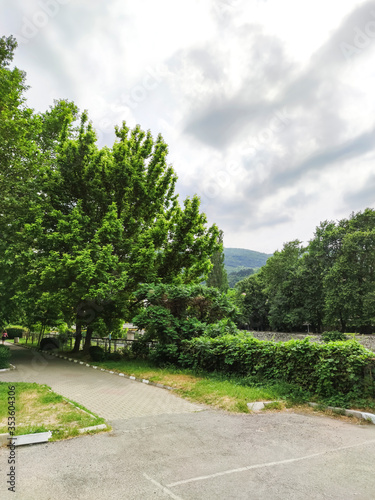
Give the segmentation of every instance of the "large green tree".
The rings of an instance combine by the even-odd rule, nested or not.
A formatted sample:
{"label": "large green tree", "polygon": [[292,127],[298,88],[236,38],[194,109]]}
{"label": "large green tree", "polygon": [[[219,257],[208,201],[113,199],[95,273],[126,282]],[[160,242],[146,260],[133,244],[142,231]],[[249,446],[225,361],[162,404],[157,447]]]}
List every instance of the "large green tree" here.
{"label": "large green tree", "polygon": [[12,304],[28,318],[45,324],[58,319],[77,323],[77,338],[75,349],[79,346],[81,327],[87,326],[86,349],[96,325],[110,325],[122,318],[128,318],[135,303],[132,292],[143,282],[198,283],[205,279],[211,268],[210,257],[218,248],[218,228],[214,225],[208,228],[206,216],[200,212],[199,199],[195,196],[185,199],[181,205],[175,190],[177,176],[167,161],[168,148],[160,134],[155,140],[149,132],[145,132],[137,125],[132,131],[124,124],[116,129],[116,141],[111,148],[97,149],[95,132],[86,113],[82,114],[77,125],[78,110],[73,103],[58,100],[46,113],[36,114],[24,107],[24,73],[5,67],[11,60],[16,44],[11,37],[2,41],[0,53],[3,62],[1,77],[10,83],[3,93],[11,104],[2,105],[6,118],[18,123],[14,129],[1,128],[2,139],[1,174],[6,187],[0,195],[3,209],[0,223],[2,252],[1,259],[1,293],[4,303]]}

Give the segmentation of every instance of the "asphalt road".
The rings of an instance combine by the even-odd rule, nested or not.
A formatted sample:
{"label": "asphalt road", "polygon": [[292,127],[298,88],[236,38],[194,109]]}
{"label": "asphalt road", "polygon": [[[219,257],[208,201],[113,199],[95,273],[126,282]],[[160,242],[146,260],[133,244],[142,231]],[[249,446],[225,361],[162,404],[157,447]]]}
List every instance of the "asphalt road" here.
{"label": "asphalt road", "polygon": [[[304,499],[375,500],[375,426],[350,424],[342,421],[311,415],[302,415],[286,412],[245,415],[209,410],[193,412],[189,409],[183,411],[122,418],[110,421],[113,432],[81,437],[61,442],[19,447],[16,452],[16,493],[7,492],[8,448],[0,449],[0,498],[11,498],[19,500],[67,500],[73,499],[146,500],[151,499],[208,500],[235,499],[300,500]],[[122,405],[124,395],[111,394]],[[100,376],[112,380],[111,375],[99,372]],[[146,387],[154,391],[164,391],[153,387]]]}

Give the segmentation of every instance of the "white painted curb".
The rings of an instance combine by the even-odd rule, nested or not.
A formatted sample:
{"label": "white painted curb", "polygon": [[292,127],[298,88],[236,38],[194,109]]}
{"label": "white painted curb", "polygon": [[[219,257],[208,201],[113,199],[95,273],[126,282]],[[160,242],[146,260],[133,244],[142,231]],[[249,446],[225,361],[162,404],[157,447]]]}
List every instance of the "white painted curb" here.
{"label": "white painted curb", "polygon": [[[375,424],[375,414],[364,412],[348,409],[341,408],[337,407],[328,406],[324,408],[334,411],[344,412],[343,413],[344,415],[349,416],[353,416],[357,418],[362,419],[369,421],[373,424]],[[317,403],[308,402],[309,406],[314,407],[321,406]]]}
{"label": "white painted curb", "polygon": [[107,428],[107,425],[105,424],[101,424],[99,425],[93,426],[80,429],[79,428],[79,433],[83,433],[98,430],[103,430]]}
{"label": "white painted curb", "polygon": [[0,434],[0,446],[11,445],[18,446],[30,444],[36,444],[46,442],[53,436],[51,431],[44,432],[31,434],[12,436],[12,437],[8,434]]}
{"label": "white painted curb", "polygon": [[266,401],[264,402],[259,402],[247,403],[247,407],[252,411],[254,412],[259,411],[263,409],[269,405],[273,403],[277,403],[282,401]]}
{"label": "white painted curb", "polygon": [[5,372],[13,370],[17,369],[16,368],[14,365],[10,364],[10,368],[0,369],[0,372]]}

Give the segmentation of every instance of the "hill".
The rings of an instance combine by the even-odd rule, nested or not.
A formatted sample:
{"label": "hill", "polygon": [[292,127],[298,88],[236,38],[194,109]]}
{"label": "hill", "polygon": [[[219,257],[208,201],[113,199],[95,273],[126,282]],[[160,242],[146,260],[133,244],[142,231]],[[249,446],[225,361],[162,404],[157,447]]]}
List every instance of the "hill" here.
{"label": "hill", "polygon": [[266,262],[268,258],[273,255],[250,250],[246,249],[234,248],[224,248],[224,265],[227,272],[228,273],[239,271],[245,268],[257,269],[263,266]]}

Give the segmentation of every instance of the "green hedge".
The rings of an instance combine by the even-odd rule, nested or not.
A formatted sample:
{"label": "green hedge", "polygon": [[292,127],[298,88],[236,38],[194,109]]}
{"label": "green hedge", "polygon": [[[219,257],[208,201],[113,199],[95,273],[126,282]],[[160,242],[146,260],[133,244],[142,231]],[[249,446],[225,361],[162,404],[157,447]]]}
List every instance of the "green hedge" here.
{"label": "green hedge", "polygon": [[10,328],[6,328],[6,330],[8,334],[8,339],[13,339],[16,337],[22,338],[23,334],[24,334],[24,330],[23,328],[13,327],[8,327]]}
{"label": "green hedge", "polygon": [[10,351],[9,347],[1,345],[0,346],[0,369],[9,368],[10,352]]}
{"label": "green hedge", "polygon": [[199,368],[208,371],[216,371],[271,380],[282,380],[299,385],[305,389],[324,397],[331,397],[339,394],[346,395],[375,397],[375,384],[372,375],[375,371],[374,353],[368,350],[354,340],[342,342],[330,342],[326,344],[312,343],[308,339],[283,342],[262,341],[246,335],[230,335],[214,338],[201,337],[183,342],[182,349],[179,356],[179,363],[186,367]]}

